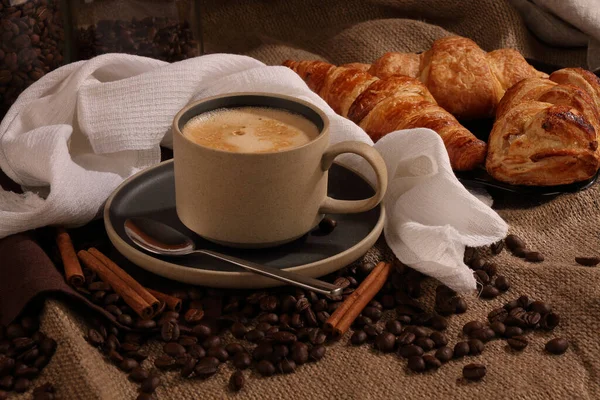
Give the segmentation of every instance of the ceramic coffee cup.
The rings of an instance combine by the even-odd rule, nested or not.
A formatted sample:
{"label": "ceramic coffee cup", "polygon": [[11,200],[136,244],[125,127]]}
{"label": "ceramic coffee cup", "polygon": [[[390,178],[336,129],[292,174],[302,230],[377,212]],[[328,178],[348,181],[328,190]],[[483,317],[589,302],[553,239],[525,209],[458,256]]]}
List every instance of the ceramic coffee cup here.
{"label": "ceramic coffee cup", "polygon": [[[176,210],[181,221],[191,230],[208,240],[231,247],[252,248],[270,247],[292,241],[302,236],[318,225],[325,213],[358,213],[372,209],[383,199],[387,185],[387,173],[384,161],[376,150],[365,143],[349,141],[329,146],[329,122],[327,116],[319,109],[310,103],[288,96],[263,93],[235,93],[208,98],[188,105],[175,116],[173,124],[173,138]],[[298,114],[314,123],[320,132],[316,138],[304,145],[276,152],[260,153],[247,153],[231,152],[202,146],[185,137],[182,132],[184,126],[190,119],[201,114],[223,108],[247,107],[246,106],[275,108]],[[333,199],[327,196],[328,170],[337,156],[343,153],[355,153],[366,159],[375,171],[377,179],[376,192],[371,198],[353,201]]]}

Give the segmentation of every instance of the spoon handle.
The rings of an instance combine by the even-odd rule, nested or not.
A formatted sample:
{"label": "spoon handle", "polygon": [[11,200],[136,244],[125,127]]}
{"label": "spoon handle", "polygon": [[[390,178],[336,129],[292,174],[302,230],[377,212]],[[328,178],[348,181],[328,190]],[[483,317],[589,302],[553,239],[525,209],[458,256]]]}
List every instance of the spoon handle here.
{"label": "spoon handle", "polygon": [[343,289],[334,285],[314,278],[308,277],[295,273],[255,263],[209,250],[197,250],[194,252],[208,255],[233,264],[253,272],[296,286],[319,293],[332,296],[340,295]]}

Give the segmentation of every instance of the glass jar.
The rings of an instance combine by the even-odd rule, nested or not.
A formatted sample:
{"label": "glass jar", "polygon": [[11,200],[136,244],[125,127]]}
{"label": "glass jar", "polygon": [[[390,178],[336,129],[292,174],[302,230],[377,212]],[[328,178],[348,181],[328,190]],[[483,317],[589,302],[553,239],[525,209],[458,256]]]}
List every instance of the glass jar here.
{"label": "glass jar", "polygon": [[70,0],[71,19],[73,27],[73,49],[75,60],[85,60],[104,53],[124,53],[150,57],[170,62],[191,58],[201,54],[201,32],[196,14],[198,10],[194,0]]}
{"label": "glass jar", "polygon": [[47,73],[66,63],[68,58],[65,34],[66,15],[63,11],[66,3],[59,0],[0,0],[0,63],[0,120],[23,90]]}

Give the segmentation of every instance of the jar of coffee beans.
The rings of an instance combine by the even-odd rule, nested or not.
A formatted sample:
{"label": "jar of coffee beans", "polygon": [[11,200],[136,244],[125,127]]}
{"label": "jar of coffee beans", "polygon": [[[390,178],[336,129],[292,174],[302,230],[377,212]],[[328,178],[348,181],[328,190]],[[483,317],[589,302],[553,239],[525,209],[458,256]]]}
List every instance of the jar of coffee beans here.
{"label": "jar of coffee beans", "polygon": [[148,57],[173,62],[195,57],[201,54],[201,31],[199,24],[197,1],[191,0],[70,0],[71,17],[73,26],[73,35],[74,55],[77,60],[85,60],[105,53],[124,53]]}
{"label": "jar of coffee beans", "polygon": [[0,120],[23,90],[47,73],[62,65],[68,61],[67,49],[65,37],[66,14],[63,12],[67,4],[60,0],[0,0]]}

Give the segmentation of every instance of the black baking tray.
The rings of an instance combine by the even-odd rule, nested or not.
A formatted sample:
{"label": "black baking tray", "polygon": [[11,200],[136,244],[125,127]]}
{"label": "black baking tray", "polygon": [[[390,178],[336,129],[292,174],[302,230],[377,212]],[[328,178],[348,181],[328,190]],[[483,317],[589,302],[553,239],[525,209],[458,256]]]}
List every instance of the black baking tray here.
{"label": "black baking tray", "polygon": [[[534,196],[555,196],[564,193],[571,193],[580,191],[588,188],[595,184],[600,174],[600,170],[593,178],[586,180],[564,185],[552,186],[535,186],[513,185],[499,181],[490,176],[482,165],[472,171],[455,171],[455,174],[462,183],[472,186],[483,187],[495,191]],[[493,126],[494,119],[484,119],[464,121],[459,121],[462,125],[473,133],[476,137],[487,142],[488,138]],[[543,63],[532,59],[526,59],[530,64],[540,71],[545,72],[549,74],[564,67]]]}

